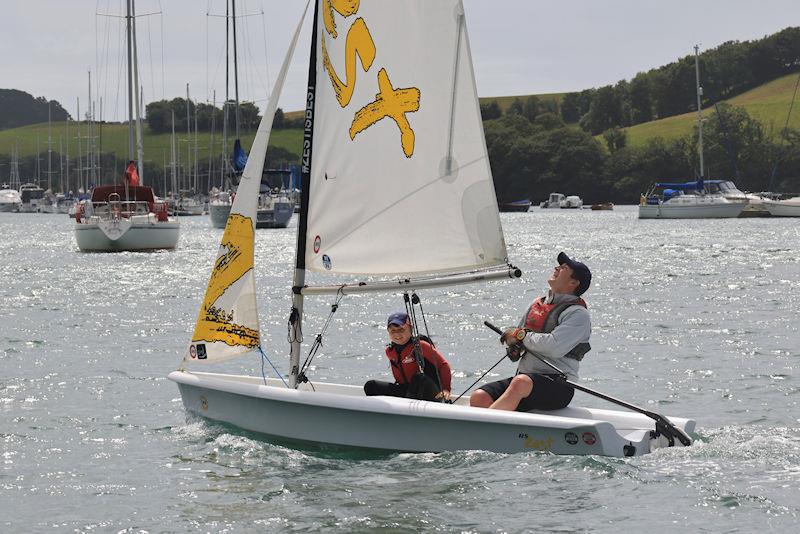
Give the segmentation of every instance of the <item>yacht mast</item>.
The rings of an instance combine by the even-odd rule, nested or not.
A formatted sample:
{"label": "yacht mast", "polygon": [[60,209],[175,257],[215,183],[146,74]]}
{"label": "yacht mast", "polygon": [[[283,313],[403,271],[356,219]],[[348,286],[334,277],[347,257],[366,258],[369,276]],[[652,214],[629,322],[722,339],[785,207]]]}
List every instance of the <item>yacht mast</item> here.
{"label": "yacht mast", "polygon": [[234,63],[234,73],[235,95],[235,111],[236,133],[236,139],[240,139],[240,111],[239,102],[238,79],[238,63],[237,48],[236,25],[236,17],[235,0],[231,0],[232,10],[233,45]]}
{"label": "yacht mast", "polygon": [[704,169],[703,140],[703,132],[701,98],[703,90],[700,84],[699,65],[699,45],[694,45],[695,55],[696,84],[697,106],[698,140],[698,149],[700,165],[700,181],[699,185],[701,190],[703,189]]}
{"label": "yacht mast", "polygon": [[135,0],[130,0],[131,4],[132,24],[133,67],[134,76],[133,81],[133,87],[136,93],[135,110],[136,142],[137,154],[136,158],[140,185],[144,184],[143,155],[142,129],[141,127],[141,104],[143,97],[143,89],[139,86],[138,67],[138,60],[136,35]]}
{"label": "yacht mast", "polygon": [[133,161],[135,152],[134,141],[134,124],[133,107],[134,103],[133,90],[134,85],[132,67],[132,17],[131,12],[133,0],[126,0],[126,7],[127,12],[126,19],[127,51],[127,63],[128,85],[127,89],[128,95],[128,120],[129,124],[128,133],[128,161]]}

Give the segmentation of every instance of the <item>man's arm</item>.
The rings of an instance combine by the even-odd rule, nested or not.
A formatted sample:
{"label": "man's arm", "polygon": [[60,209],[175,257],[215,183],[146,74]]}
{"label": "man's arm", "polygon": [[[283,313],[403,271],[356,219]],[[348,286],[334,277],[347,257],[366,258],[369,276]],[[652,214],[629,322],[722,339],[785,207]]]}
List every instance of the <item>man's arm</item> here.
{"label": "man's arm", "polygon": [[567,309],[561,314],[558,324],[551,333],[537,333],[529,332],[523,342],[527,350],[548,358],[554,359],[563,357],[576,346],[580,343],[589,341],[591,330],[591,325],[589,313],[585,308],[576,305]]}

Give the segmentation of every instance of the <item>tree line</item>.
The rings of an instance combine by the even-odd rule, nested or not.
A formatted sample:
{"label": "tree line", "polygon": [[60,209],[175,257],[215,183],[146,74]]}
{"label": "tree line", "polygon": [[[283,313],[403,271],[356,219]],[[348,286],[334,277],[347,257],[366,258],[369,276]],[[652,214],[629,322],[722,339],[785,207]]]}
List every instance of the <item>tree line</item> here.
{"label": "tree line", "polygon": [[[560,106],[561,118],[568,123],[576,123],[595,136],[613,127],[625,127],[696,110],[695,69],[694,55],[689,55],[667,65],[638,74],[631,81],[621,80],[617,84],[565,94]],[[700,80],[704,90],[702,106],[729,98],[782,76],[797,71],[800,67],[800,27],[790,27],[759,40],[741,42],[729,41],[699,55]]]}
{"label": "tree line", "polygon": [[[699,174],[698,131],[675,140],[651,139],[642,147],[628,146],[626,131],[616,127],[610,128],[599,138],[575,125],[568,125],[559,114],[550,111],[531,114],[532,105],[513,106],[503,113],[490,102],[482,105],[485,137],[498,199],[502,202],[524,199],[543,200],[552,192],[581,195],[588,204],[609,201],[620,203],[638,203],[640,194],[646,192],[656,181],[677,182],[695,180]],[[743,109],[723,103],[706,116],[703,133],[704,142],[705,178],[733,180],[741,190],[800,192],[800,130],[787,128],[777,140],[768,136],[763,125]]]}
{"label": "tree line", "polygon": [[[221,132],[226,121],[229,135],[233,136],[236,122],[236,108],[234,100],[220,107],[205,103],[196,103],[189,100],[187,109],[187,100],[183,98],[175,98],[171,100],[161,100],[147,104],[145,112],[145,120],[148,128],[151,132],[160,134],[172,132],[174,115],[174,127],[176,132],[186,132],[187,128],[194,132],[196,119],[198,131],[209,132],[213,130]],[[240,131],[252,131],[257,129],[261,119],[258,108],[253,102],[241,102],[239,106],[239,119]],[[277,129],[302,127],[302,117],[293,120],[285,119],[283,109],[278,108],[273,123],[273,128]]]}
{"label": "tree line", "polygon": [[43,97],[34,97],[26,92],[14,89],[0,89],[0,130],[14,128],[31,124],[47,122],[48,118],[48,109],[52,121],[63,121],[71,117],[69,113],[55,100],[49,101]]}

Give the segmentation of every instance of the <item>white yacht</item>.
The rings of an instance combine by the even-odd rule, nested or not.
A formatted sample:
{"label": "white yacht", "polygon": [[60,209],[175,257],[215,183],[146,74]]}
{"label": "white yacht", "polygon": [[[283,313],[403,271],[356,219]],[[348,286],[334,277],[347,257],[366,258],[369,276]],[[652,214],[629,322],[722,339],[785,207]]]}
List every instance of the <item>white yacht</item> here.
{"label": "white yacht", "polygon": [[22,203],[20,192],[4,184],[0,190],[0,212],[15,212],[19,211]]}
{"label": "white yacht", "polygon": [[706,218],[737,218],[748,203],[746,199],[730,200],[721,192],[709,193],[705,189],[703,180],[683,183],[656,183],[646,195],[642,195],[638,215],[642,219],[683,219]]}
{"label": "white yacht", "polygon": [[800,196],[796,196],[791,198],[782,200],[762,199],[763,204],[772,216],[793,217],[800,217]]}
{"label": "white yacht", "polygon": [[174,217],[169,217],[166,203],[156,201],[151,187],[144,186],[105,185],[96,187],[92,191],[91,202],[79,205],[75,220],[75,234],[78,247],[83,251],[139,251],[163,249],[174,249],[178,243],[180,224]]}
{"label": "white yacht", "polygon": [[[697,100],[698,150],[700,166],[699,178],[695,181],[682,183],[657,183],[645,194],[641,195],[638,217],[642,219],[683,219],[706,218],[737,218],[748,203],[744,195],[730,182],[718,180],[704,180],[703,137],[703,123],[701,101],[702,90],[699,79],[699,47],[695,45],[696,96]],[[734,198],[728,198],[723,190],[722,184],[728,184],[737,192],[727,191]]]}

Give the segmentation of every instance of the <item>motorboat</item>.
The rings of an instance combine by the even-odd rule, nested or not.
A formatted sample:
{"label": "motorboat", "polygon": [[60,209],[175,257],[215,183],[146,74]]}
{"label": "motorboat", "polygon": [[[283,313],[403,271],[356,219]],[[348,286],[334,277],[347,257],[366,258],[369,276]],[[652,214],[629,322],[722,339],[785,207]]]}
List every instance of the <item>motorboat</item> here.
{"label": "motorboat", "polygon": [[566,197],[562,193],[550,193],[548,200],[541,202],[539,206],[541,208],[561,208],[561,206]]}
{"label": "motorboat", "polygon": [[611,202],[602,202],[604,203],[592,204],[590,209],[593,211],[606,211],[613,210],[615,205]]}
{"label": "motorboat", "polygon": [[578,209],[582,208],[583,204],[582,199],[578,196],[575,195],[565,196],[560,205],[560,209]]}

